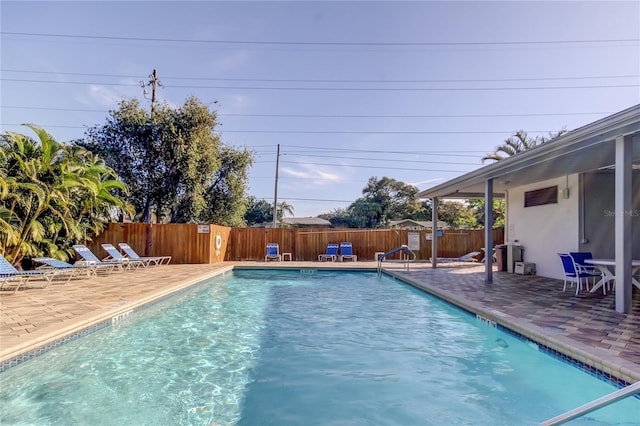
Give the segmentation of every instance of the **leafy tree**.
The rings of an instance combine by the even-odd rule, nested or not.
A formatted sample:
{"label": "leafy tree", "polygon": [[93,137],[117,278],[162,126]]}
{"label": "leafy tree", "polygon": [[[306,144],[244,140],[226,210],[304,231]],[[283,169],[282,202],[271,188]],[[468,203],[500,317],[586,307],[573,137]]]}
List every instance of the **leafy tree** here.
{"label": "leafy tree", "polygon": [[38,141],[25,135],[9,132],[0,136],[0,175],[2,182],[0,186],[0,239],[3,256],[18,265],[24,257],[45,256],[67,259],[73,243],[92,237],[102,230],[114,213],[128,210],[127,204],[113,194],[117,191],[126,194],[126,186],[117,180],[115,172],[100,159],[84,149],[63,145],[54,140],[46,131],[36,126],[28,125],[38,136]]}
{"label": "leafy tree", "polygon": [[452,228],[456,229],[474,227],[469,225],[475,222],[471,212],[465,203],[456,201],[449,201],[443,200],[438,206],[438,220],[447,223]]}
{"label": "leafy tree", "polygon": [[418,189],[414,186],[405,183],[391,178],[385,177],[379,180],[375,177],[371,177],[362,192],[366,201],[378,205],[376,220],[375,226],[388,223],[391,220],[395,219],[410,218],[414,217],[420,210],[420,203],[417,197]]}
{"label": "leafy tree", "polygon": [[431,200],[421,200],[417,198],[418,189],[414,186],[386,177],[379,179],[371,176],[362,192],[364,196],[359,198],[346,209],[337,209],[329,213],[318,216],[330,221],[334,226],[358,228],[376,228],[387,225],[390,220],[398,219],[431,220]]}
{"label": "leafy tree", "polygon": [[252,196],[248,197],[248,207],[246,212],[244,218],[248,226],[259,224],[268,223],[273,221],[273,208],[272,204],[263,199],[259,200]]}
{"label": "leafy tree", "polygon": [[420,201],[420,208],[412,217],[408,217],[411,219],[421,221],[430,221],[432,218],[432,201],[429,199]]}
{"label": "leafy tree", "polygon": [[503,144],[498,146],[493,153],[489,153],[481,159],[484,162],[488,160],[499,161],[530,149],[538,145],[546,142],[567,132],[565,128],[557,132],[551,132],[548,137],[537,137],[533,138],[529,137],[525,131],[521,130],[516,132],[511,136],[505,140]]}
{"label": "leafy tree", "polygon": [[350,205],[348,210],[351,218],[351,227],[358,228],[375,228],[380,227],[382,215],[382,205],[367,197],[358,198],[358,199]]}
{"label": "leafy tree", "polygon": [[324,219],[330,221],[333,226],[336,227],[348,228],[355,227],[352,220],[351,215],[348,209],[343,208],[339,208],[331,211],[332,212],[322,214],[317,216]]}
{"label": "leafy tree", "polygon": [[139,214],[134,218],[149,223],[154,213],[158,221],[164,219],[171,222],[215,222],[223,225],[238,226],[244,224],[244,216],[247,206],[245,194],[247,171],[253,160],[252,153],[246,150],[237,150],[223,144],[216,132],[218,126],[217,115],[192,96],[178,109],[171,109],[168,105],[157,106],[152,115],[140,107],[136,99],[122,101],[117,110],[112,110],[106,124],[88,129],[84,140],[74,141],[78,146],[82,146],[103,157],[130,188],[129,200]]}
{"label": "leafy tree", "polygon": [[[466,201],[473,215],[476,225],[473,227],[484,227],[485,223],[485,199],[471,199]],[[495,229],[504,228],[505,222],[505,202],[501,199],[494,199],[492,211],[493,213],[493,228]]]}

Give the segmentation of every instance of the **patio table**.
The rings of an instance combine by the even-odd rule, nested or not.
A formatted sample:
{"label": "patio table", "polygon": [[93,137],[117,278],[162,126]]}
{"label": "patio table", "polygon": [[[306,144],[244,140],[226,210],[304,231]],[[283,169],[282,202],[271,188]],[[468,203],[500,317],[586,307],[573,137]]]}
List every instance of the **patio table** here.
{"label": "patio table", "polygon": [[[590,291],[592,293],[599,288],[603,286],[607,282],[615,280],[615,274],[610,267],[615,265],[615,259],[585,259],[584,262],[593,265],[597,268],[602,272],[602,277],[593,287]],[[632,284],[640,289],[640,282],[633,277],[640,268],[640,260],[632,260]],[[606,289],[605,292],[606,295]]]}

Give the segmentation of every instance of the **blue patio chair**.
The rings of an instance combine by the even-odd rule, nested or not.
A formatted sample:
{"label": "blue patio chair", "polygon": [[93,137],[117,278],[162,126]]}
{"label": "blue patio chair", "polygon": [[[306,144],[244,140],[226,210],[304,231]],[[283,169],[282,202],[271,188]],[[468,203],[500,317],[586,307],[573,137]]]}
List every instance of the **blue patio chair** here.
{"label": "blue patio chair", "polygon": [[584,260],[593,259],[593,256],[591,252],[570,252],[569,254],[573,259],[575,265],[578,271],[585,274],[590,274],[588,276],[584,276],[586,285],[588,290],[588,278],[592,276],[592,284],[595,284],[595,280],[602,277],[602,273],[593,265],[586,263]]}
{"label": "blue patio chair", "polygon": [[564,279],[563,292],[566,291],[567,281],[572,286],[575,281],[576,287],[576,296],[582,288],[582,278],[592,277],[593,273],[581,272],[579,268],[575,263],[573,257],[568,253],[558,253],[561,259],[564,272]]}
{"label": "blue patio chair", "polygon": [[353,252],[352,242],[341,242],[340,245],[340,260],[342,261],[345,259],[352,259],[354,262],[357,261],[357,254],[356,256]]}
{"label": "blue patio chair", "polygon": [[130,259],[137,260],[146,260],[155,265],[169,264],[173,256],[150,256],[142,257],[137,254],[137,252],[126,243],[118,243],[118,245]]}
{"label": "blue patio chair", "polygon": [[338,253],[339,245],[337,244],[328,244],[327,247],[326,251],[324,254],[320,254],[318,255],[318,259],[319,261],[323,261],[327,260],[336,261],[338,258]]}
{"label": "blue patio chair", "polygon": [[279,245],[276,243],[267,243],[266,248],[265,262],[266,261],[272,260],[281,261],[282,259],[281,255],[279,252]]}
{"label": "blue patio chair", "polygon": [[18,271],[15,267],[0,254],[0,289],[10,286],[15,286],[14,294],[18,291],[18,289],[32,279],[41,279],[45,281],[44,289],[49,286],[55,276],[60,274],[60,271],[52,270],[40,270]]}
{"label": "blue patio chair", "polygon": [[149,260],[135,260],[125,256],[121,254],[117,248],[111,244],[104,243],[106,244],[101,244],[102,248],[106,251],[109,256],[109,260],[113,260],[122,263],[128,267],[126,268],[132,268],[145,267],[149,266],[150,262]]}

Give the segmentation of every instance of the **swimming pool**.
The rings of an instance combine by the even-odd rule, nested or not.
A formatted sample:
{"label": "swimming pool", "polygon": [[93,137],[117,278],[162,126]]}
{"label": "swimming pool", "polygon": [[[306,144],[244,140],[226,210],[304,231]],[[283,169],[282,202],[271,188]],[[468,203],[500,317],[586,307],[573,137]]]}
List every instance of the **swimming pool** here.
{"label": "swimming pool", "polygon": [[[441,301],[389,277],[377,278],[375,273],[274,271],[239,271],[207,281],[172,298],[135,313],[115,325],[68,344],[0,374],[0,424],[242,424],[387,424],[391,425],[464,424],[534,424],[613,391],[614,387],[539,351],[534,346],[502,332]],[[629,398],[592,414],[571,424],[636,424],[640,400]]]}

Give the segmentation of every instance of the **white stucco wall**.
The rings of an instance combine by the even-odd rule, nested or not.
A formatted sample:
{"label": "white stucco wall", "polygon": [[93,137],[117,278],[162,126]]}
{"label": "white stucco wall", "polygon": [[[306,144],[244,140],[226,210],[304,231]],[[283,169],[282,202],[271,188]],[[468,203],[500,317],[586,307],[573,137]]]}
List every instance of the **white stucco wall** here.
{"label": "white stucco wall", "polygon": [[[578,174],[556,179],[548,180],[524,186],[508,189],[507,208],[507,226],[505,238],[505,243],[512,243],[518,241],[524,248],[523,256],[525,262],[531,262],[536,264],[537,275],[559,279],[563,279],[563,269],[557,253],[562,252],[579,251],[579,209]],[[524,208],[524,192],[550,187],[557,185],[559,190],[569,187],[569,198],[565,199],[559,194],[558,203]]]}

